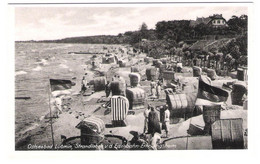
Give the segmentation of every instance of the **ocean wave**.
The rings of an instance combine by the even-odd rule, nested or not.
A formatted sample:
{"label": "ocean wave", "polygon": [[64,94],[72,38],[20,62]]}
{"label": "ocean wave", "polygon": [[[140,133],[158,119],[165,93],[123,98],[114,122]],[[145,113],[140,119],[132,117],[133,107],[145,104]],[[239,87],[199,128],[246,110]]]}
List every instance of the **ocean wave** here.
{"label": "ocean wave", "polygon": [[49,65],[49,64],[46,59],[41,59],[41,63],[44,65]]}
{"label": "ocean wave", "polygon": [[15,71],[15,76],[19,75],[23,75],[28,73],[24,71],[17,71],[16,73]]}
{"label": "ocean wave", "polygon": [[28,132],[37,128],[39,125],[38,123],[35,123],[33,124],[27,128],[19,132],[20,135],[23,135]]}
{"label": "ocean wave", "polygon": [[49,65],[48,61],[45,59],[41,59],[40,61],[38,58],[36,63],[42,66]]}
{"label": "ocean wave", "polygon": [[42,70],[42,67],[38,66],[35,68],[31,70],[35,71],[39,71]]}
{"label": "ocean wave", "polygon": [[58,65],[62,68],[70,68],[68,66],[64,64],[63,64]]}
{"label": "ocean wave", "polygon": [[72,93],[72,89],[69,89],[65,90],[60,90],[54,91],[52,92],[52,96],[55,97],[67,95],[70,95]]}

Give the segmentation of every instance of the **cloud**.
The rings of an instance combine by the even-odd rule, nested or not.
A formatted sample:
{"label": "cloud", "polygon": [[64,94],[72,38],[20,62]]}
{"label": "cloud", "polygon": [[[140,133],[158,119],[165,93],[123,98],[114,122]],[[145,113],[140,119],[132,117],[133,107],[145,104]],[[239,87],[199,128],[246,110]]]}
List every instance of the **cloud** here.
{"label": "cloud", "polygon": [[206,17],[215,14],[222,14],[227,20],[233,15],[247,14],[247,7],[240,6],[234,7],[219,6],[211,7],[182,7],[179,6],[175,7],[15,7],[15,40],[34,40],[57,39],[68,37],[95,35],[115,35],[129,31],[138,30],[141,24],[144,22],[148,25],[148,28],[155,28],[155,24],[159,21],[179,20],[184,19],[193,20],[197,17]]}

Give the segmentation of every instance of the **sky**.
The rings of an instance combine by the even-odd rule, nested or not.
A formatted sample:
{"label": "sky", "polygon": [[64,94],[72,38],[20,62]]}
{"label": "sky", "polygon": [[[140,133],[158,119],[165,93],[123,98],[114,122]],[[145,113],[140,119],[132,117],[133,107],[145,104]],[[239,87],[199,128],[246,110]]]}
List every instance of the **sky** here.
{"label": "sky", "polygon": [[133,31],[138,30],[143,22],[145,22],[149,29],[154,28],[158,21],[181,20],[196,20],[197,17],[207,17],[214,14],[222,14],[226,20],[230,19],[234,15],[239,16],[243,14],[247,14],[247,7],[239,6],[227,6],[223,7],[219,6],[214,7],[210,6],[205,7],[169,7],[15,7],[15,40],[43,40],[60,39],[68,37],[101,35],[115,35],[129,31]]}

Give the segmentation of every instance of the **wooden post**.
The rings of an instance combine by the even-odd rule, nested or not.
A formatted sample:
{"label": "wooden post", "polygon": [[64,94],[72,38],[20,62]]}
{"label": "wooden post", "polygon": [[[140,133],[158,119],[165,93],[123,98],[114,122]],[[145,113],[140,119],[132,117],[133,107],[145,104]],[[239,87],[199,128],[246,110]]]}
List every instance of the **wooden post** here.
{"label": "wooden post", "polygon": [[53,148],[52,146],[53,150],[55,147],[54,143],[55,145],[54,138],[54,134],[53,130],[52,117],[53,119],[52,115],[50,101],[50,90],[51,86],[50,88],[50,83],[49,81],[48,93],[49,103],[50,117],[51,131],[52,140]]}

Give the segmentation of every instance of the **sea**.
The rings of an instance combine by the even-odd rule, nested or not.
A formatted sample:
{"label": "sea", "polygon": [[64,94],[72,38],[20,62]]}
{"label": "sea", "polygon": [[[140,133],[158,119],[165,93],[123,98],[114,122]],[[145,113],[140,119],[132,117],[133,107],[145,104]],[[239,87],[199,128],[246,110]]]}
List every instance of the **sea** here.
{"label": "sea", "polygon": [[49,111],[49,98],[48,96],[50,92],[49,79],[52,78],[72,80],[72,79],[81,79],[84,73],[84,68],[88,68],[92,55],[93,54],[75,54],[69,52],[97,52],[97,50],[102,50],[105,45],[85,44],[68,44],[46,43],[15,43],[15,97],[30,97],[30,99],[15,99],[15,136],[17,140],[27,132],[39,126],[39,123]]}

